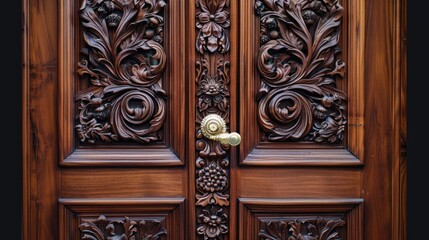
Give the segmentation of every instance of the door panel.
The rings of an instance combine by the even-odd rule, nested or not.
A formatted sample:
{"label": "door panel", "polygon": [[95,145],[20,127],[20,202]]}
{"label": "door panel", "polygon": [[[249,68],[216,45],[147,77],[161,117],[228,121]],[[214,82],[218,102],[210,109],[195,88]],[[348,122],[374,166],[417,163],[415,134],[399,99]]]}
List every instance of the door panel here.
{"label": "door panel", "polygon": [[[173,109],[184,109],[184,69],[179,67],[184,57],[179,56],[183,42],[175,31],[184,27],[180,19],[183,14],[183,6],[174,2],[167,5],[164,1],[140,2],[133,3],[108,1],[102,3],[71,1],[60,1],[59,63],[59,125],[60,149],[62,157],[59,164],[79,166],[86,165],[97,166],[104,165],[108,166],[143,165],[159,166],[164,165],[183,165],[185,150],[185,115],[183,111],[177,111]],[[166,64],[172,60],[180,64]]]}
{"label": "door panel", "polygon": [[[25,0],[23,36],[23,135],[23,231],[24,239],[159,239],[222,240],[297,239],[310,236],[316,239],[404,239],[404,184],[403,146],[404,118],[404,69],[401,37],[405,31],[402,8],[406,1],[308,0],[206,0],[184,1],[149,0],[40,0]],[[241,143],[235,147],[227,142],[233,131],[241,134]],[[208,117],[225,122],[205,129]]]}

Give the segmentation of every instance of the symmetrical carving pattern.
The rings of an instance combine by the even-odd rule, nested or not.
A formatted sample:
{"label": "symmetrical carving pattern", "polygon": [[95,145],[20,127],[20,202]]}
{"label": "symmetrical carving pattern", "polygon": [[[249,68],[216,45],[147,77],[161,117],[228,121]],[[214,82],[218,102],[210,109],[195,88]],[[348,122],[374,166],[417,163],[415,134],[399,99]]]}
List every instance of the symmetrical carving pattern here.
{"label": "symmetrical carving pattern", "polygon": [[105,216],[101,215],[97,220],[93,221],[88,221],[80,224],[79,228],[81,232],[81,239],[86,240],[106,240],[110,239],[131,240],[166,240],[167,232],[163,225],[161,221],[155,220],[143,220],[137,221],[131,220],[127,217],[123,220],[108,220]]}
{"label": "symmetrical carving pattern", "polygon": [[201,9],[196,15],[196,26],[199,30],[198,35],[196,41],[196,47],[198,51],[202,54],[206,51],[213,53],[217,51],[221,53],[226,53],[230,47],[230,43],[226,28],[229,28],[230,24],[229,13],[226,9],[229,5],[229,0],[196,0],[196,6]]}
{"label": "symmetrical carving pattern", "polygon": [[197,234],[204,236],[204,239],[223,239],[223,235],[228,232],[228,216],[224,213],[222,208],[212,206],[210,210],[203,209],[201,214],[198,217],[198,221],[199,225],[197,229]]}
{"label": "symmetrical carving pattern", "polygon": [[265,133],[263,140],[274,141],[307,141],[337,143],[342,141],[346,122],[346,95],[336,87],[336,79],[345,75],[345,63],[338,57],[341,51],[339,47],[340,29],[343,9],[337,0],[257,0],[255,6],[256,12],[260,17],[261,28],[260,35],[260,47],[256,64],[263,82],[257,96],[259,113],[258,118],[259,124]]}
{"label": "symmetrical carving pattern", "polygon": [[321,217],[317,217],[316,219],[308,220],[299,219],[295,219],[291,221],[272,221],[264,223],[258,235],[260,240],[341,240],[339,233],[339,229],[345,226],[345,222],[340,219],[335,219],[327,221]]}
{"label": "symmetrical carving pattern", "polygon": [[196,169],[196,195],[197,233],[198,239],[211,240],[223,240],[228,232],[229,218],[229,159],[228,155],[229,145],[205,138],[200,129],[202,119],[209,114],[216,114],[222,117],[227,125],[229,121],[229,84],[230,80],[229,73],[230,63],[227,59],[230,46],[228,31],[230,25],[229,12],[229,0],[196,0],[196,25],[197,31],[196,48],[198,54],[196,64],[197,103],[196,110],[196,148],[197,152]]}
{"label": "symmetrical carving pattern", "polygon": [[91,85],[75,95],[79,105],[79,111],[76,128],[78,136],[82,142],[94,143],[98,141],[108,142],[121,140],[126,141],[147,142],[161,140],[161,135],[159,131],[164,123],[166,113],[165,104],[166,93],[162,88],[161,79],[166,67],[166,55],[163,46],[163,15],[162,10],[166,3],[162,0],[119,0],[115,1],[103,0],[84,0],[80,9],[80,21],[82,28],[82,34],[85,45],[81,51],[81,57],[77,71],[82,80],[86,80]]}

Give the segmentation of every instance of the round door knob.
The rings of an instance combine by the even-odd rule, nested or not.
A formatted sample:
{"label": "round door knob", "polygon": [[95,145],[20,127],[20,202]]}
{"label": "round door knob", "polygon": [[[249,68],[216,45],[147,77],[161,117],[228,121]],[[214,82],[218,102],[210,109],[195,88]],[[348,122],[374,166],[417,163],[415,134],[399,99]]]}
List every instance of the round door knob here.
{"label": "round door knob", "polygon": [[203,119],[201,123],[201,130],[204,136],[210,139],[218,141],[224,144],[228,144],[234,146],[238,145],[241,141],[241,136],[237,133],[236,132],[228,133],[226,131],[226,126],[225,122],[222,117],[216,114],[210,114],[203,118]]}

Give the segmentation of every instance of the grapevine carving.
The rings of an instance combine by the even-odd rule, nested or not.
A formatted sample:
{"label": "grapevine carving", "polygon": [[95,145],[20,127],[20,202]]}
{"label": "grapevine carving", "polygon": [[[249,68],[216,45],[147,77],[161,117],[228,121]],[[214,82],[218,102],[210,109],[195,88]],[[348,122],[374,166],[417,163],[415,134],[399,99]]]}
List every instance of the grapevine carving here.
{"label": "grapevine carving", "polygon": [[336,219],[327,221],[321,217],[317,217],[316,219],[309,220],[297,219],[290,221],[271,221],[263,224],[262,228],[259,233],[258,236],[260,240],[341,240],[339,233],[339,229],[345,226],[345,222],[340,219]]}
{"label": "grapevine carving", "polygon": [[84,0],[80,8],[80,22],[85,46],[81,49],[81,56],[77,71],[81,79],[90,83],[89,87],[77,93],[75,99],[78,103],[77,123],[75,127],[78,136],[82,142],[94,143],[100,141],[106,142],[117,141],[126,141],[147,142],[161,140],[160,130],[164,122],[166,113],[166,93],[163,89],[161,79],[166,67],[166,55],[163,45],[163,18],[162,10],[166,3],[162,0],[118,0],[114,1],[104,0]]}
{"label": "grapevine carving", "polygon": [[258,106],[258,122],[265,134],[263,140],[272,141],[307,141],[337,143],[342,141],[346,123],[346,95],[336,87],[336,78],[343,78],[345,71],[345,63],[338,57],[341,52],[339,45],[341,23],[343,8],[337,0],[257,0],[255,6],[256,13],[260,16],[260,47],[257,59],[257,68],[262,79],[262,83],[257,96]]}
{"label": "grapevine carving", "polygon": [[167,231],[163,226],[162,222],[157,220],[142,220],[138,221],[132,220],[126,216],[124,220],[111,220],[107,219],[103,214],[97,220],[93,221],[88,221],[80,224],[79,228],[81,232],[81,240],[106,240],[110,239],[133,240],[165,240],[167,235]]}

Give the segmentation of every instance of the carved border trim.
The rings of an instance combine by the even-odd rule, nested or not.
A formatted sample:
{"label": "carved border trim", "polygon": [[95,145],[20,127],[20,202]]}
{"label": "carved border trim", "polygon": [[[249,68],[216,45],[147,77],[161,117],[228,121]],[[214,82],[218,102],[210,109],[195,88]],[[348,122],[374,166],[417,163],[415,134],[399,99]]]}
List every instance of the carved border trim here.
{"label": "carved border trim", "polygon": [[229,0],[195,0],[196,10],[196,28],[197,32],[195,41],[196,53],[196,134],[196,148],[197,154],[195,174],[196,222],[197,220],[196,233],[197,239],[219,240],[228,238],[229,228],[229,207],[230,203],[229,186],[230,177],[229,168],[229,146],[206,138],[202,134],[200,127],[202,119],[209,114],[216,114],[222,117],[228,126],[230,111],[229,87],[230,79],[229,75],[230,63],[228,59],[230,47],[229,32],[230,23]]}
{"label": "carved border trim", "polygon": [[[58,82],[58,104],[59,108],[57,121],[59,128],[59,165],[64,166],[177,166],[184,165],[185,153],[182,144],[186,141],[185,126],[185,115],[177,111],[167,111],[164,128],[167,132],[173,129],[178,135],[166,135],[162,143],[148,146],[144,145],[135,146],[131,145],[109,146],[77,146],[76,134],[74,133],[75,107],[74,97],[77,78],[75,74],[77,70],[76,64],[79,50],[77,45],[79,33],[77,28],[79,9],[78,2],[61,0],[58,8],[63,10],[59,12],[59,29]],[[184,38],[179,34],[174,34],[178,29],[182,29],[185,23],[182,19],[185,14],[184,4],[172,0],[165,9],[164,45],[167,56],[177,58],[178,65],[166,65],[164,77],[174,76],[174,81],[166,81],[162,87],[173,96],[166,99],[167,108],[185,109],[185,95],[180,92],[185,84],[185,56],[180,54],[185,45]]]}
{"label": "carved border trim", "polygon": [[[185,198],[153,198],[131,199],[122,199],[118,198],[108,199],[102,198],[98,199],[92,198],[88,199],[78,198],[59,198],[59,240],[74,239],[79,239],[82,230],[90,230],[87,224],[78,222],[79,218],[87,216],[98,218],[103,221],[103,216],[109,216],[114,218],[123,220],[124,218],[134,220],[136,215],[140,214],[146,216],[153,214],[154,218],[149,218],[157,221],[165,217],[165,230],[174,235],[174,239],[184,240],[186,230],[184,221],[185,217]],[[156,224],[154,225],[160,227],[159,232],[163,237],[163,227]],[[148,229],[139,229],[140,233]],[[129,224],[134,221],[128,221]]]}
{"label": "carved border trim", "polygon": [[336,213],[345,215],[344,220],[346,224],[346,239],[351,240],[363,240],[363,223],[364,199],[360,198],[330,199],[272,199],[250,198],[239,198],[239,223],[240,229],[238,229],[239,233],[239,239],[252,239],[259,234],[260,230],[257,226],[257,220],[256,215],[260,216],[262,214],[270,214],[270,216],[283,214],[288,215],[295,214],[304,215],[309,214],[313,215],[324,214],[334,214]]}
{"label": "carved border trim", "polygon": [[[342,42],[345,46],[344,51],[344,59],[348,64],[345,78],[347,82],[342,88],[346,92],[348,104],[347,109],[347,133],[343,145],[313,144],[290,142],[286,143],[276,142],[265,143],[260,141],[262,133],[252,133],[254,129],[260,129],[256,118],[258,111],[258,104],[254,99],[254,91],[259,88],[258,82],[247,81],[247,79],[260,78],[257,66],[254,61],[243,61],[243,67],[239,69],[240,102],[246,102],[248,107],[240,109],[240,124],[242,138],[247,140],[247,144],[239,144],[239,165],[274,166],[362,166],[364,162],[364,136],[365,132],[364,119],[364,74],[364,70],[365,30],[365,5],[364,1],[346,0],[341,2],[347,12],[344,16],[341,32],[345,35]],[[240,29],[240,44],[239,59],[254,59],[254,54],[260,47],[259,41],[260,31],[260,20],[257,14],[249,14],[245,16],[240,14],[240,21],[255,23],[246,25]],[[240,5],[240,12],[255,12],[255,1],[247,1],[241,0]],[[273,157],[269,160],[265,159],[266,154]],[[330,151],[335,152],[331,156]],[[349,29],[356,29],[350,32]],[[302,159],[305,154],[306,158]]]}

